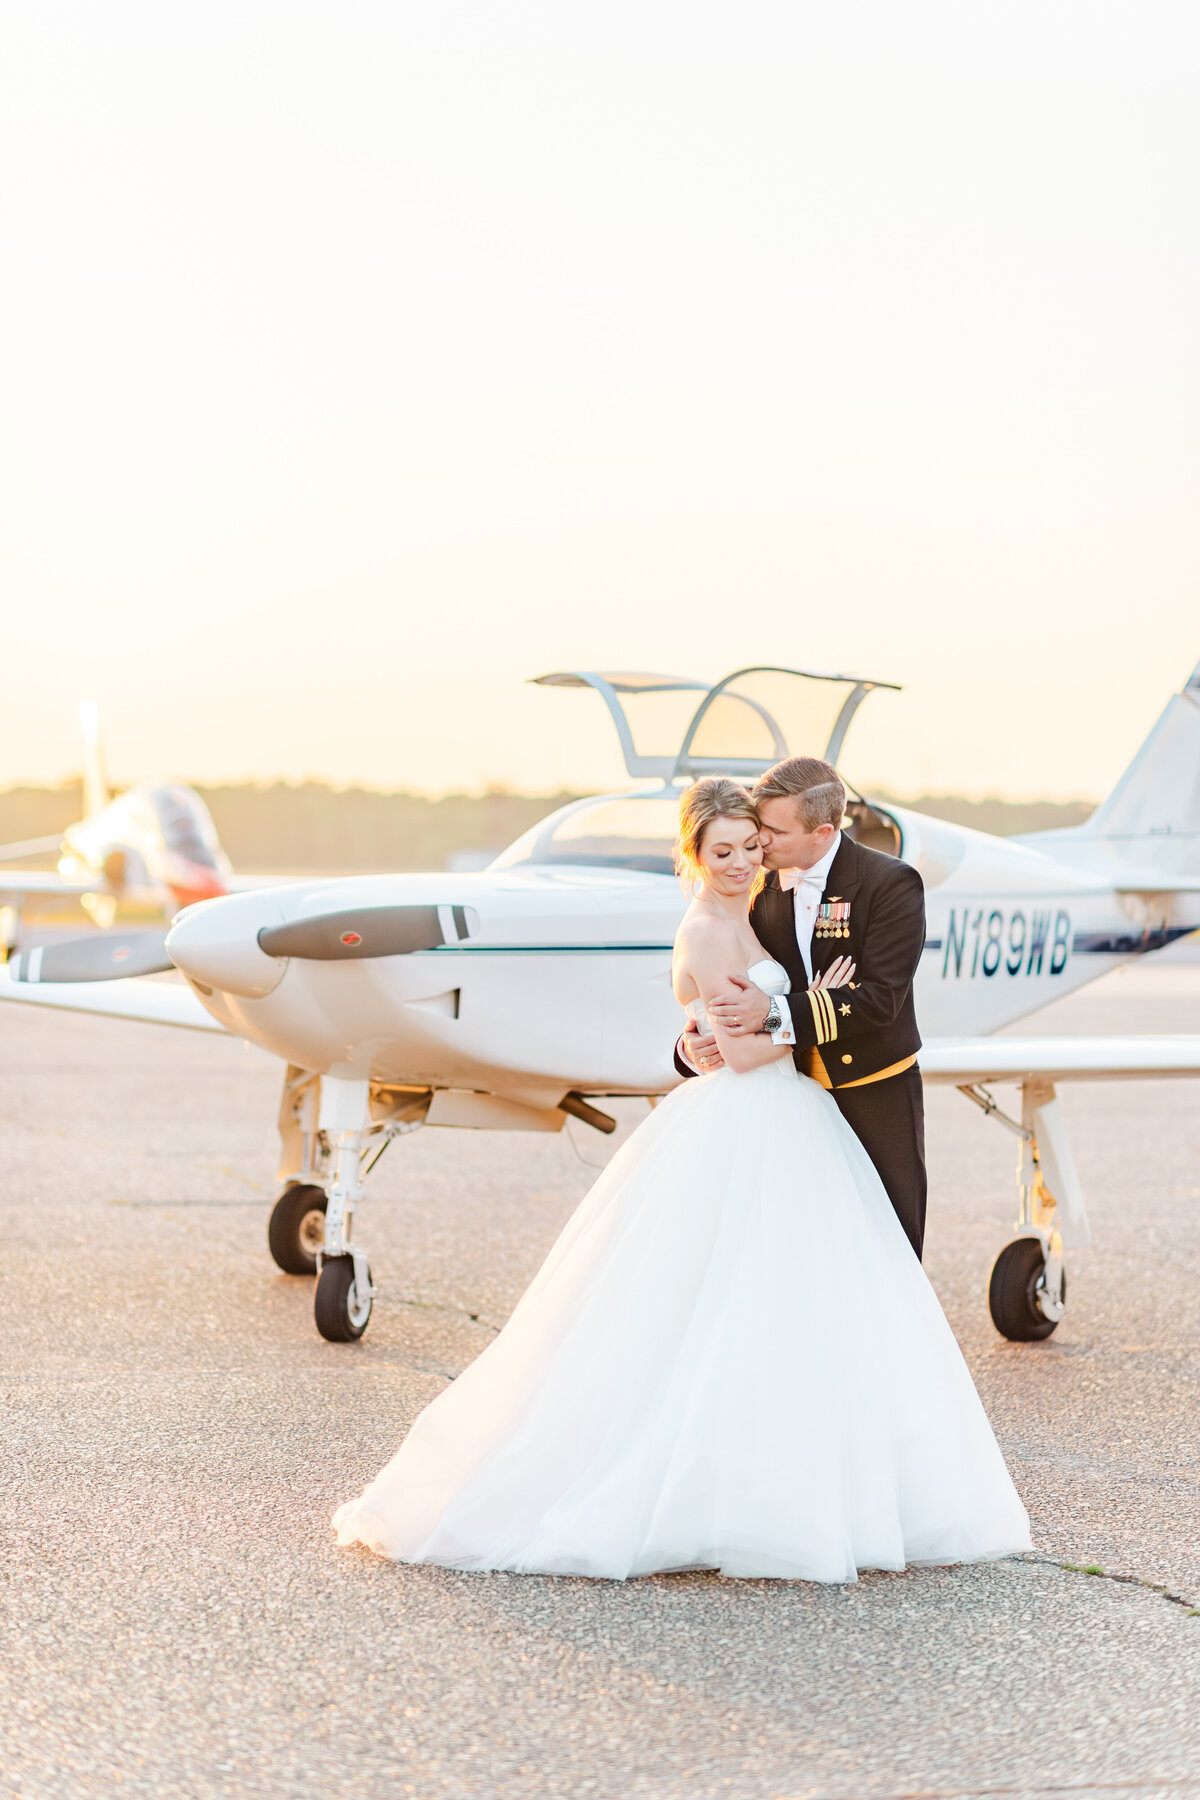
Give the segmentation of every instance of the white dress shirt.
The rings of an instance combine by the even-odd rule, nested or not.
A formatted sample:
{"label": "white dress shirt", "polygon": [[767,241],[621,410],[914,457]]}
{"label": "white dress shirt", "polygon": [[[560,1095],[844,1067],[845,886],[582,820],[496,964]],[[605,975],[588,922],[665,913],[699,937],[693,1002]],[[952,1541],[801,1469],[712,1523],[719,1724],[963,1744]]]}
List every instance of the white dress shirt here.
{"label": "white dress shirt", "polygon": [[[794,882],[793,892],[796,939],[808,980],[811,985],[813,977],[811,949],[817,909],[823,896],[830,869],[842,842],[842,835],[839,831],[826,855],[808,870],[780,871],[780,877],[790,876]],[[780,995],[777,1002],[781,1018],[780,1025],[771,1034],[773,1044],[794,1045],[796,1040],[788,999]]]}

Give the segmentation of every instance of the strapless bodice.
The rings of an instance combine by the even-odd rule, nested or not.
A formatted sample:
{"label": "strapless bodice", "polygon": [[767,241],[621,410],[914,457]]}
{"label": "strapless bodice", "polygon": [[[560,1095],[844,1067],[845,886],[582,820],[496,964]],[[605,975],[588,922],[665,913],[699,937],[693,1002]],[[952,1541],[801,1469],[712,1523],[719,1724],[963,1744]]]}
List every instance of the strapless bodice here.
{"label": "strapless bodice", "polygon": [[790,990],[790,978],[787,971],[782,965],[767,957],[756,962],[747,969],[747,977],[764,992],[775,995],[787,994]]}
{"label": "strapless bodice", "polygon": [[[749,966],[746,972],[748,979],[762,991],[772,995],[782,995],[788,993],[790,986],[790,977],[782,965],[770,958],[759,960]],[[709,1030],[708,1020],[702,1001],[698,998],[687,1003],[685,1009],[689,1017],[696,1022],[706,1034]]]}

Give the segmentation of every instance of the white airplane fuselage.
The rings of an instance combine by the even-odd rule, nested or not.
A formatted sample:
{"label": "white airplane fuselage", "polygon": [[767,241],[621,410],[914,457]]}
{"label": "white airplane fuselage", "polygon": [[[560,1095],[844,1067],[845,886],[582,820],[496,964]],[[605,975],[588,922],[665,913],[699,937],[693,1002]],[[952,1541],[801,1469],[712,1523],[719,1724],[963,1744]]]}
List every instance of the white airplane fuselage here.
{"label": "white airplane fuselage", "polygon": [[[467,874],[410,874],[315,881],[224,898],[187,908],[170,933],[168,949],[212,1015],[234,1032],[304,1069],[409,1086],[487,1093],[536,1109],[555,1109],[565,1093],[658,1094],[676,1085],[671,1051],[683,1017],[671,989],[671,944],[687,901],[673,877],[625,869],[525,865]],[[1037,851],[891,807],[903,834],[905,858],[921,870],[927,886],[927,938],[916,987],[918,1020],[926,1037],[988,1035],[1168,939],[1200,926],[1200,896],[1168,896],[1152,907]],[[267,956],[256,944],[259,930],[354,908],[439,908],[446,942],[403,954],[327,961]]]}

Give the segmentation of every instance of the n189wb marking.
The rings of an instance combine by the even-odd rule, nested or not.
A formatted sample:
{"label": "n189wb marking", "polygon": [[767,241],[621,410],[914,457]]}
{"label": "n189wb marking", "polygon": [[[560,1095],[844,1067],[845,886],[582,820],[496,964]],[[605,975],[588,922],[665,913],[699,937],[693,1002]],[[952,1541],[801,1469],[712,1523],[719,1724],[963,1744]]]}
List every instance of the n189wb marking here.
{"label": "n189wb marking", "polygon": [[1063,973],[1070,953],[1071,929],[1069,914],[1062,910],[1033,910],[1028,914],[1019,907],[1007,915],[1002,908],[966,910],[951,909],[943,956],[942,978],[992,978],[1002,971],[1010,977]]}

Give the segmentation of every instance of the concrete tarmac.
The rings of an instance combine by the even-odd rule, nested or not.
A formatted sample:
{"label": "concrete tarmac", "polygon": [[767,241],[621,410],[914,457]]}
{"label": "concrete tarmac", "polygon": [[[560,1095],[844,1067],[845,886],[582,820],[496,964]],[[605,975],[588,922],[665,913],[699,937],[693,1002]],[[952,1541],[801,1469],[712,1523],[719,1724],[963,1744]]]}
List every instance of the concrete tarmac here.
{"label": "concrete tarmac", "polygon": [[[866,1576],[855,1586],[730,1581],[696,1573],[620,1584],[410,1569],[335,1546],[328,1517],[388,1459],[417,1411],[490,1339],[592,1178],[570,1139],[426,1131],[391,1148],[359,1217],[380,1293],[368,1335],[357,1347],[325,1345],[311,1327],[311,1283],[277,1273],[266,1252],[280,1066],[237,1043],[123,1023],[6,1008],[0,1011],[3,1442],[0,1571],[6,1633],[0,1658],[0,1793],[28,1800],[143,1794],[161,1800],[380,1800],[384,1797],[774,1800],[1052,1795],[1160,1800],[1200,1794],[1200,1094],[1192,1082],[1079,1086],[1063,1094],[1097,1239],[1070,1261],[1070,1311],[1049,1342],[1017,1347],[997,1338],[985,1310],[987,1271],[1012,1222],[1015,1141],[952,1092],[929,1093],[931,1211],[928,1266],[1033,1518],[1034,1555],[989,1566]],[[1053,1032],[1200,1030],[1200,967],[1158,963],[1110,977],[1023,1027]],[[854,1330],[853,1270],[820,1272],[845,1284],[846,1331]],[[572,1125],[589,1156],[600,1140]]]}

